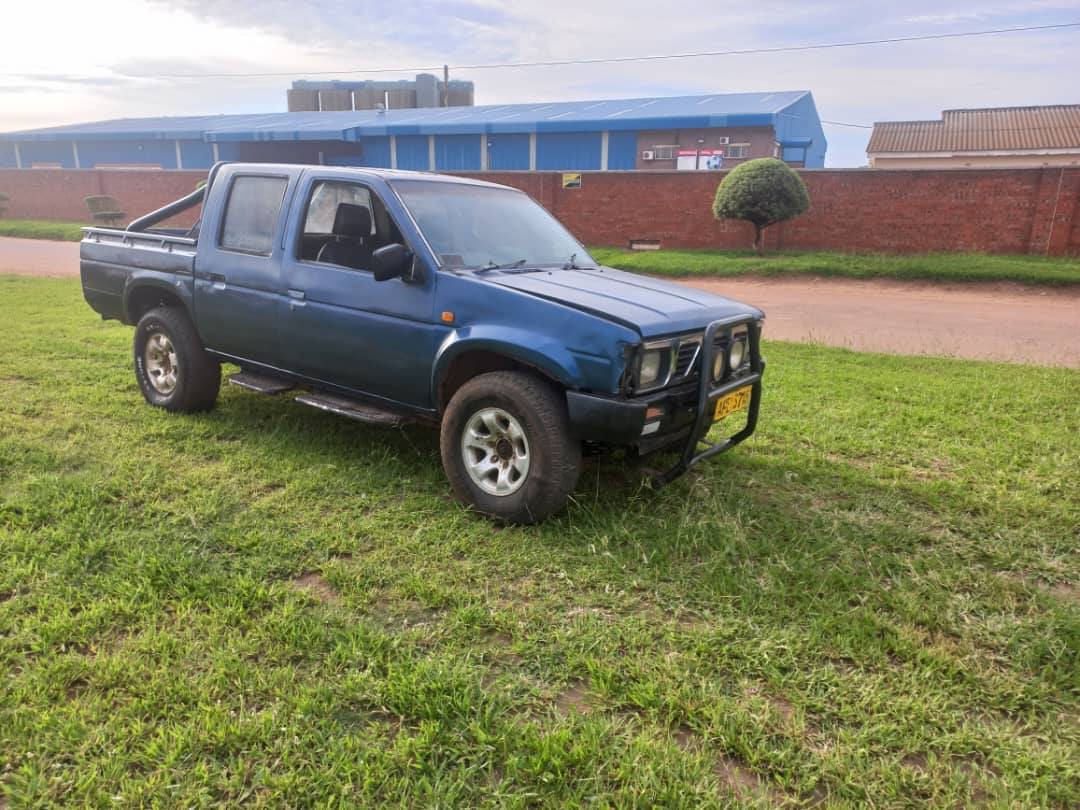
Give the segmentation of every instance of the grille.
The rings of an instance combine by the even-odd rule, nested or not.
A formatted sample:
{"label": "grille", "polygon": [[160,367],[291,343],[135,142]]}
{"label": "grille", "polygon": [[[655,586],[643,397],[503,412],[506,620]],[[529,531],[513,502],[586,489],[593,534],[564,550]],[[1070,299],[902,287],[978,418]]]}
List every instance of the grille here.
{"label": "grille", "polygon": [[681,378],[687,376],[693,369],[693,365],[699,353],[700,345],[700,340],[691,340],[683,341],[679,346],[676,358],[675,368],[673,378]]}

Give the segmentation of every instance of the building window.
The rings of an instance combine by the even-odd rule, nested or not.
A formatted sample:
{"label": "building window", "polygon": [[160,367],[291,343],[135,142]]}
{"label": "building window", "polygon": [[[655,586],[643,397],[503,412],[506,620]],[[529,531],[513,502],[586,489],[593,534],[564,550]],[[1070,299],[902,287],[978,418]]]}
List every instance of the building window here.
{"label": "building window", "polygon": [[725,151],[725,157],[729,159],[739,159],[746,158],[749,153],[749,144],[734,144],[728,146]]}
{"label": "building window", "polygon": [[672,160],[676,158],[678,147],[677,145],[657,145],[653,147],[654,159],[659,160]]}
{"label": "building window", "polygon": [[237,176],[232,184],[223,223],[220,244],[223,249],[256,255],[269,256],[272,250],[275,229],[288,181],[283,177],[253,176]]}

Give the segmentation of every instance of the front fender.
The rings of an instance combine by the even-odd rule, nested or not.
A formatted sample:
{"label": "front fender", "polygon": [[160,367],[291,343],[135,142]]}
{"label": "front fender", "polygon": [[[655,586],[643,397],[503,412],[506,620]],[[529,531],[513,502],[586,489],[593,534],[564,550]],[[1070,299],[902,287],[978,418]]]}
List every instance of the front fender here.
{"label": "front fender", "polygon": [[501,326],[469,326],[450,332],[439,347],[434,364],[431,385],[433,401],[437,401],[437,394],[440,383],[445,377],[454,359],[468,351],[484,351],[499,354],[534,368],[555,380],[569,390],[581,387],[582,372],[575,354],[563,344],[552,338],[523,329]]}

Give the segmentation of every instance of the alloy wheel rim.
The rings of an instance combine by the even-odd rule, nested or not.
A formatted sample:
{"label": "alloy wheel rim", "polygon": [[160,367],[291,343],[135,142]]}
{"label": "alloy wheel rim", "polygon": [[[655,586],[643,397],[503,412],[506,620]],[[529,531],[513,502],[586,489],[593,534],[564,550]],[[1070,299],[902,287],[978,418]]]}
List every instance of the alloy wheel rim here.
{"label": "alloy wheel rim", "polygon": [[525,483],[529,472],[531,457],[528,439],[519,421],[513,415],[500,408],[490,407],[479,410],[468,421],[462,434],[461,448],[465,466],[471,480],[487,494],[503,497],[513,494]]}
{"label": "alloy wheel rim", "polygon": [[155,332],[148,338],[144,351],[144,363],[148,378],[155,391],[163,395],[169,395],[174,391],[177,383],[179,367],[175,350],[170,338],[162,332]]}

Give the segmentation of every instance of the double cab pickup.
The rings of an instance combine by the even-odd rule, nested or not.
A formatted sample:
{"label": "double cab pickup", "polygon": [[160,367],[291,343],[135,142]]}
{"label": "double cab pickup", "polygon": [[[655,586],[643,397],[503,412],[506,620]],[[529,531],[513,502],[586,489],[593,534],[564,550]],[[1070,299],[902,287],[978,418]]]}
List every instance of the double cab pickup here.
{"label": "double cab pickup", "polygon": [[[697,290],[601,266],[551,214],[520,190],[486,182],[427,173],[319,166],[224,163],[212,168],[205,187],[133,222],[126,229],[86,228],[81,247],[81,277],[86,302],[103,317],[135,326],[133,353],[137,384],[151,406],[191,413],[215,406],[224,362],[240,367],[229,382],[267,395],[291,391],[300,403],[363,421],[392,426],[419,419],[439,425],[442,463],[454,494],[473,509],[502,521],[533,524],[563,508],[579,477],[583,452],[622,447],[633,456],[668,450],[671,462],[651,477],[655,487],[668,483],[699,462],[747,439],[757,423],[764,363],[759,350],[763,316],[759,309]],[[183,210],[202,206],[197,225],[187,230],[156,227]]]}

